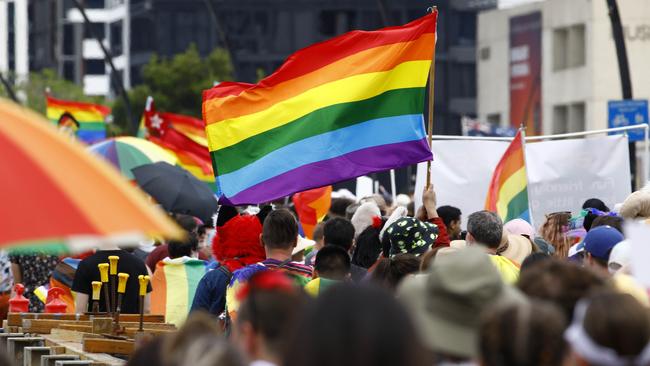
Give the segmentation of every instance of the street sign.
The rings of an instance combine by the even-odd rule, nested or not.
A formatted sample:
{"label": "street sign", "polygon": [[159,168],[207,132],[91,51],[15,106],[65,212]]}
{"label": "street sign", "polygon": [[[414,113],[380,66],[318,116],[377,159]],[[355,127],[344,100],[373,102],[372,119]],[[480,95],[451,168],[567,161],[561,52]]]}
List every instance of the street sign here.
{"label": "street sign", "polygon": [[[608,101],[608,124],[609,128],[621,127],[642,124],[648,124],[648,100],[622,100],[618,101]],[[644,138],[644,131],[641,129],[638,129],[627,131],[630,142],[637,141],[642,141]]]}

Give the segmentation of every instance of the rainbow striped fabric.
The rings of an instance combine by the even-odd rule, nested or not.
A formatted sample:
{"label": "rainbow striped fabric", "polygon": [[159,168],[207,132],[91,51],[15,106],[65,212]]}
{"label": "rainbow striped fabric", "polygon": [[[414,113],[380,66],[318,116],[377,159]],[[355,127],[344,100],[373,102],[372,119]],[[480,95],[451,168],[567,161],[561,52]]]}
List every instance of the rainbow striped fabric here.
{"label": "rainbow striped fabric", "polygon": [[527,189],[527,178],[524,153],[522,131],[520,130],[515,137],[505,152],[494,171],[489,188],[485,206],[486,210],[497,212],[504,222],[506,222],[516,218],[520,218],[530,222],[530,218],[529,203]]}
{"label": "rainbow striped fabric", "polygon": [[199,282],[206,271],[206,262],[202,260],[185,257],[172,259],[167,258],[157,264],[156,269],[152,277],[151,283],[152,287],[151,300],[151,312],[157,314],[165,314],[166,322],[180,326],[185,320],[189,312]]}
{"label": "rainbow striped fabric", "polygon": [[225,82],[203,92],[203,116],[206,123],[207,138],[222,203],[238,205],[261,203],[316,187],[320,187],[373,172],[399,167],[433,159],[427,143],[422,115],[426,84],[434,50],[437,12],[434,12],[403,26],[373,31],[354,31],[300,50],[294,54],[274,73],[257,84]]}
{"label": "rainbow striped fabric", "polygon": [[79,129],[76,136],[81,140],[90,144],[106,138],[106,117],[111,114],[111,108],[97,104],[56,99],[46,94],[46,115],[48,119],[54,123],[58,123],[59,119],[66,113],[71,114],[79,124]]}

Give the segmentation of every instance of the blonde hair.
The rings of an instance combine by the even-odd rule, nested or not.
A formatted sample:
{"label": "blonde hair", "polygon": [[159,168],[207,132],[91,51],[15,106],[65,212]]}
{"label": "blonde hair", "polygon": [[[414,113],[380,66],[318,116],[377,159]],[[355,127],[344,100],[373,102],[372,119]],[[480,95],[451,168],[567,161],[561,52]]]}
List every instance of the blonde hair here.
{"label": "blonde hair", "polygon": [[546,241],[553,245],[555,249],[553,256],[560,258],[567,258],[571,242],[567,234],[568,227],[571,216],[571,212],[557,212],[546,215],[546,220],[539,230],[540,236]]}

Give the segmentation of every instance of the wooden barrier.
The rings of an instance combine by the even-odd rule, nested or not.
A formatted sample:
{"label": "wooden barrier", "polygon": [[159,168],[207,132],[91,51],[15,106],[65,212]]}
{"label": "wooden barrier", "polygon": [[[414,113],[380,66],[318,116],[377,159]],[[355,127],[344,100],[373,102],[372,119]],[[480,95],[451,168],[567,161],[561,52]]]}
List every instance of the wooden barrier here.
{"label": "wooden barrier", "polygon": [[123,355],[131,355],[134,351],[134,342],[130,341],[115,340],[111,339],[89,338],[83,339],[83,349],[85,352],[96,353],[103,353]]}
{"label": "wooden barrier", "polygon": [[[106,317],[106,314],[99,315],[77,314],[59,314],[37,313],[8,313],[7,325],[17,327],[21,326],[24,319],[60,320],[88,321],[95,317]],[[156,314],[144,314],[144,322],[153,323],[164,323],[165,319],[164,315]],[[139,314],[120,314],[120,322],[139,322]]]}
{"label": "wooden barrier", "polygon": [[[75,326],[81,327],[80,330],[88,333],[92,333],[92,321],[84,320],[79,321],[69,320],[57,320],[35,319],[26,319],[22,321],[22,332],[41,334],[49,334],[53,328],[74,329]],[[144,322],[144,328],[151,330],[161,330],[172,331],[177,329],[173,324],[161,323],[154,323]],[[137,328],[140,324],[137,322],[123,322],[122,325],[128,328]]]}

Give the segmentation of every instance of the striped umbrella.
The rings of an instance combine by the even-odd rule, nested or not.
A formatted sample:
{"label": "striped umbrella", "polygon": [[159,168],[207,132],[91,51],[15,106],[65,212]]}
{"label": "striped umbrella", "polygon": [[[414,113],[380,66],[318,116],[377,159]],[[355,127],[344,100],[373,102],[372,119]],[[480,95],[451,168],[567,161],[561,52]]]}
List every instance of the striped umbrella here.
{"label": "striped umbrella", "polygon": [[142,192],[133,187],[107,164],[88,153],[81,144],[57,132],[43,117],[0,98],[0,221],[2,225],[0,232],[0,247],[13,246],[77,251],[114,244],[127,245],[149,236],[157,235],[169,238],[180,238],[183,232],[164,213],[150,204]]}
{"label": "striped umbrella", "polygon": [[134,137],[118,137],[99,142],[90,146],[89,150],[100,155],[120,170],[122,174],[130,180],[134,179],[131,169],[142,165],[151,164],[157,162],[165,162],[174,165],[177,163],[176,157],[164,149],[153,143],[143,139]]}

